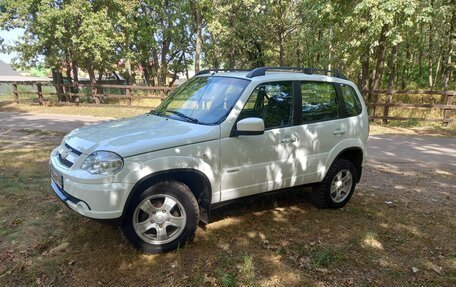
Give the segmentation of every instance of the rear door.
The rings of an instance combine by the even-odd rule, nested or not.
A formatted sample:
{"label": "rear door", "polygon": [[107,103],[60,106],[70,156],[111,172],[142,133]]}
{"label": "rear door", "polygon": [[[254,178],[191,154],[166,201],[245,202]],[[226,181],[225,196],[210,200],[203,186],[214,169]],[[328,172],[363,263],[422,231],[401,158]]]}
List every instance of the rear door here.
{"label": "rear door", "polygon": [[294,133],[298,136],[299,145],[297,149],[297,156],[299,160],[299,165],[298,176],[296,180],[296,185],[321,181],[327,170],[326,163],[329,153],[334,147],[344,136],[346,132],[346,122],[343,118],[341,106],[341,102],[337,94],[337,90],[335,84],[327,82],[309,81],[301,81],[299,84],[300,97],[299,98],[301,125],[297,125],[294,129]]}

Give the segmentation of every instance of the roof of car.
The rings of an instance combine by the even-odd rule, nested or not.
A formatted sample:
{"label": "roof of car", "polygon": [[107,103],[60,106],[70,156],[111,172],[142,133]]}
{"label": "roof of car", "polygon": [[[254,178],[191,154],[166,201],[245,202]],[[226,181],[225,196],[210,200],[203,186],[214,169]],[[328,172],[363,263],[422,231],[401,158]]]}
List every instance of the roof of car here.
{"label": "roof of car", "polygon": [[340,74],[339,73],[339,77],[335,76],[330,76],[322,74],[310,73],[305,73],[297,71],[277,70],[267,70],[261,75],[255,75],[254,77],[248,76],[252,74],[250,70],[241,71],[237,70],[236,71],[214,70],[206,70],[195,75],[198,76],[203,76],[226,77],[232,77],[245,79],[262,81],[267,79],[268,80],[297,80],[318,81],[343,82],[351,82],[345,78],[346,77]]}

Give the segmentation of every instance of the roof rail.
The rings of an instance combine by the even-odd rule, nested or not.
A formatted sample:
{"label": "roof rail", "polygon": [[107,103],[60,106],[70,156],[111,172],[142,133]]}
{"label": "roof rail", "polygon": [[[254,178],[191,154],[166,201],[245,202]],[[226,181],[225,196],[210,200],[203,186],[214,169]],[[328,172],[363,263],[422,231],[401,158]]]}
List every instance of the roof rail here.
{"label": "roof rail", "polygon": [[212,72],[216,73],[221,72],[248,72],[252,70],[250,69],[204,69],[206,70],[202,70],[195,74],[195,76],[206,74],[208,74]]}
{"label": "roof rail", "polygon": [[250,71],[246,76],[246,77],[251,78],[265,75],[266,71],[270,70],[285,71],[300,71],[306,74],[314,74],[316,73],[331,74],[335,77],[347,80],[347,79],[344,74],[336,70],[319,69],[315,68],[299,67],[282,67],[278,66],[280,67],[262,67],[256,68]]}

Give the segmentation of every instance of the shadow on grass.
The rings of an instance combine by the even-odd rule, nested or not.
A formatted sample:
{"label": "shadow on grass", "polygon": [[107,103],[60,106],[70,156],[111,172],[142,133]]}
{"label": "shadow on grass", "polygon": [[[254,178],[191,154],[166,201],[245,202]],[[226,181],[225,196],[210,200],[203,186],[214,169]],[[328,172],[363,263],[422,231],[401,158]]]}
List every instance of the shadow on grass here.
{"label": "shadow on grass", "polygon": [[[9,154],[8,160],[18,165],[15,169],[0,166],[0,219],[0,261],[0,286],[94,285],[111,286],[300,286],[341,286],[346,285],[377,286],[418,285],[455,286],[456,243],[449,238],[455,229],[455,194],[456,186],[454,174],[445,171],[427,169],[428,163],[414,164],[382,161],[366,165],[362,181],[348,205],[340,210],[322,210],[312,207],[308,192],[300,189],[286,190],[276,194],[244,201],[220,208],[212,213],[213,221],[203,229],[198,229],[195,240],[187,246],[166,254],[154,255],[143,254],[133,249],[123,238],[118,228],[104,225],[82,217],[65,207],[50,190],[46,167],[47,151],[27,158],[27,150]],[[0,153],[0,162],[7,159],[5,153]],[[42,142],[33,147],[43,149]],[[414,274],[412,266],[419,270]]]}

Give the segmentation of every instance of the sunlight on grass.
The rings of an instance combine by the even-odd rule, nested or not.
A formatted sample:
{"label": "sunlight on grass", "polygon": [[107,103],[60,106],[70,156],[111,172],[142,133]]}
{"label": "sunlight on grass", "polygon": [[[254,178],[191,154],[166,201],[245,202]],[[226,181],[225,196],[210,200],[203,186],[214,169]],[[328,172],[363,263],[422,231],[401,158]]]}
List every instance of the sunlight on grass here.
{"label": "sunlight on grass", "polygon": [[85,116],[104,117],[121,118],[130,117],[142,114],[149,112],[152,108],[145,108],[122,106],[61,106],[41,106],[37,105],[17,104],[12,103],[6,105],[0,106],[0,111],[19,112],[39,113],[50,114],[57,114],[74,115]]}
{"label": "sunlight on grass", "polygon": [[255,269],[252,256],[248,255],[244,255],[243,258],[243,262],[241,266],[240,265],[240,270],[241,276],[243,280],[244,286],[254,286],[255,273]]}
{"label": "sunlight on grass", "polygon": [[364,246],[369,247],[376,249],[383,250],[383,244],[379,241],[376,238],[376,234],[372,232],[367,232],[363,240],[363,244]]}
{"label": "sunlight on grass", "polygon": [[[406,286],[412,282],[417,285],[453,286],[456,265],[455,242],[448,239],[454,228],[454,176],[438,170],[419,178],[395,166],[367,166],[362,181],[349,204],[341,210],[316,210],[303,194],[287,193],[281,197],[259,199],[253,203],[230,206],[212,213],[213,222],[198,230],[195,240],[190,244],[174,252],[156,255],[142,254],[128,244],[117,227],[108,226],[79,216],[64,206],[55,196],[49,186],[48,162],[50,150],[61,141],[61,135],[28,130],[4,131],[0,134],[0,144],[3,149],[0,154],[0,286],[66,286],[72,282],[86,286],[316,286],[348,286],[347,277],[355,280],[354,286]],[[417,204],[403,205],[403,196],[417,187],[423,188],[424,180],[430,191],[445,188],[447,194],[436,202],[430,200],[429,195],[417,194],[412,198]],[[391,178],[389,185],[380,190],[371,186],[383,176]],[[277,211],[281,211],[283,221],[279,222],[272,220]],[[383,205],[386,199],[398,204],[393,208]],[[421,270],[416,275],[409,270],[414,265]],[[393,189],[399,182],[405,189]]]}

